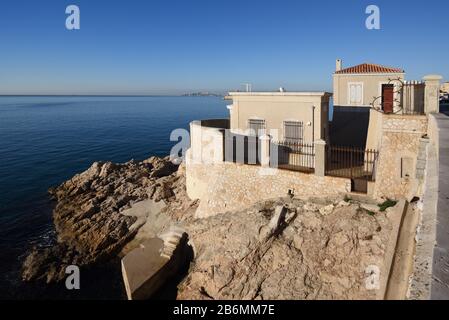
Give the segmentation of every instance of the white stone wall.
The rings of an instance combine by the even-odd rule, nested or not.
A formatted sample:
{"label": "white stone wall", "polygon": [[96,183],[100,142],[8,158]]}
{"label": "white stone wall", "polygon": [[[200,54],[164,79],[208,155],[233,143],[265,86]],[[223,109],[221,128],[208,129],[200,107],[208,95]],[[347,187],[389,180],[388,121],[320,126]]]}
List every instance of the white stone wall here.
{"label": "white stone wall", "polygon": [[207,164],[223,162],[224,156],[224,139],[225,129],[215,128],[202,126],[200,121],[194,121],[190,124],[191,146],[191,152],[190,159],[195,163],[202,163]]}
{"label": "white stone wall", "polygon": [[258,201],[287,196],[289,190],[293,190],[296,196],[302,198],[331,196],[350,192],[351,184],[349,179],[329,177],[320,177],[316,175],[284,170],[266,169],[256,166],[243,165],[231,163],[213,164],[197,164],[187,161],[186,172],[186,186],[189,197],[193,199],[200,199],[200,205],[196,213],[197,218],[202,218],[229,211],[246,208]]}

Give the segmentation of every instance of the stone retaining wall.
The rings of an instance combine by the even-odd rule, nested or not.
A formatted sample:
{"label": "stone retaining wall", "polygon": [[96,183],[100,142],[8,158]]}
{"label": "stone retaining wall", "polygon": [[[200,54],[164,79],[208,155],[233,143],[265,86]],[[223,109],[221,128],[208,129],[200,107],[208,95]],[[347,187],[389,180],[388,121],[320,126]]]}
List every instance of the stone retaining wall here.
{"label": "stone retaining wall", "polygon": [[200,204],[195,216],[202,218],[229,211],[240,209],[250,206],[256,202],[283,196],[287,196],[289,190],[293,191],[298,198],[329,196],[348,193],[351,189],[351,183],[349,179],[330,177],[321,177],[316,175],[284,170],[268,169],[257,166],[243,165],[231,163],[211,164],[196,164],[188,160],[186,167],[186,185],[188,194],[191,199],[200,199]]}

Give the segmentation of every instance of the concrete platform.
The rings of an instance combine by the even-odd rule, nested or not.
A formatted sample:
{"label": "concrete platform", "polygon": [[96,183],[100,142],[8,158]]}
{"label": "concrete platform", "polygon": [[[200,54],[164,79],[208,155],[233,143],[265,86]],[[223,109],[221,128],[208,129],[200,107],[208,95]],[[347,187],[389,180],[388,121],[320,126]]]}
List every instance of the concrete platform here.
{"label": "concrete platform", "polygon": [[144,300],[149,299],[165,284],[178,274],[179,270],[187,263],[188,235],[181,229],[172,227],[169,231],[157,237],[145,241],[137,248],[128,253],[121,261],[123,278],[127,294],[129,300]]}
{"label": "concrete platform", "polygon": [[122,272],[127,294],[129,300],[140,300],[149,298],[156,291],[160,288],[163,282],[157,275],[160,270],[168,263],[170,258],[160,256],[164,246],[164,241],[158,238],[154,238],[147,241],[139,248],[135,249],[126,255],[122,260]]}

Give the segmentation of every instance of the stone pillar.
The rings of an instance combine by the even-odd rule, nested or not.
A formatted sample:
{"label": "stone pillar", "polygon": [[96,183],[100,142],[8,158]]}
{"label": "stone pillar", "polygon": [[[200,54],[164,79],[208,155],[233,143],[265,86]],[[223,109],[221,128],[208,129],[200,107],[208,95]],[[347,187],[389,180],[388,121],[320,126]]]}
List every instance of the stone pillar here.
{"label": "stone pillar", "polygon": [[260,141],[260,150],[261,148],[260,157],[260,162],[262,167],[269,167],[270,165],[270,147],[271,137],[266,134],[259,137]]}
{"label": "stone pillar", "polygon": [[423,78],[425,82],[424,110],[426,114],[433,113],[439,113],[439,100],[440,82],[443,76],[437,75],[428,75]]}
{"label": "stone pillar", "polygon": [[325,141],[320,139],[321,140],[317,140],[314,142],[315,150],[315,175],[323,177],[325,176],[326,158],[326,143]]}

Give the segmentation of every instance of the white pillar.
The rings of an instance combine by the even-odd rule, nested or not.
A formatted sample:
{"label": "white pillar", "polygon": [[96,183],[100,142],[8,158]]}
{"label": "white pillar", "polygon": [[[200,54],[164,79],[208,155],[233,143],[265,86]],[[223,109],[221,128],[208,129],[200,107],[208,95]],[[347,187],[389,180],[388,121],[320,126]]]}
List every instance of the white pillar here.
{"label": "white pillar", "polygon": [[260,162],[262,167],[269,167],[270,165],[270,147],[271,137],[266,134],[259,137],[260,141],[261,150],[260,154],[261,154]]}
{"label": "white pillar", "polygon": [[323,177],[325,176],[326,158],[326,143],[325,141],[320,139],[321,140],[317,140],[314,142],[315,150],[315,175]]}
{"label": "white pillar", "polygon": [[234,116],[234,111],[235,109],[233,104],[231,105],[227,105],[227,109],[229,110],[229,128],[227,129],[233,130],[231,129],[235,129],[239,126],[238,125],[236,126],[234,122],[235,121]]}
{"label": "white pillar", "polygon": [[194,164],[196,164],[201,163],[202,159],[202,138],[201,125],[201,121],[191,121],[190,126],[191,144],[190,147],[191,153],[192,159],[191,159]]}

